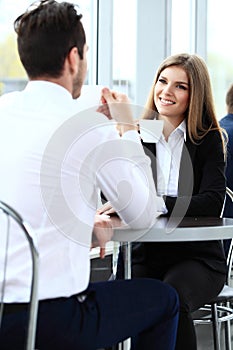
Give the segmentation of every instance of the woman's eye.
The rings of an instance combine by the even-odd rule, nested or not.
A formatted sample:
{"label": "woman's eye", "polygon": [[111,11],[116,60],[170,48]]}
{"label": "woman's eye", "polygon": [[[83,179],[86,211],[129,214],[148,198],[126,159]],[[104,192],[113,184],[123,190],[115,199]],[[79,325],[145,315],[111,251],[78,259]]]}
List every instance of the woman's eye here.
{"label": "woman's eye", "polygon": [[166,82],[166,80],[162,78],[160,78],[157,80],[161,83],[165,84]]}
{"label": "woman's eye", "polygon": [[187,87],[183,85],[177,85],[177,88],[185,90],[187,90]]}

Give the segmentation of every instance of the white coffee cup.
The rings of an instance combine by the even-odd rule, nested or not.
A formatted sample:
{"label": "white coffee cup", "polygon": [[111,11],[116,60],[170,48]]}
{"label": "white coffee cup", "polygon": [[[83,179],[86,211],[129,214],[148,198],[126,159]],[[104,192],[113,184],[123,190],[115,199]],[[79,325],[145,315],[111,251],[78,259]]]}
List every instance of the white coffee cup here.
{"label": "white coffee cup", "polygon": [[164,122],[163,120],[159,120],[153,119],[154,120],[146,119],[140,119],[139,122],[140,130],[140,134],[143,141],[143,142],[148,143],[156,143],[160,139],[163,129]]}

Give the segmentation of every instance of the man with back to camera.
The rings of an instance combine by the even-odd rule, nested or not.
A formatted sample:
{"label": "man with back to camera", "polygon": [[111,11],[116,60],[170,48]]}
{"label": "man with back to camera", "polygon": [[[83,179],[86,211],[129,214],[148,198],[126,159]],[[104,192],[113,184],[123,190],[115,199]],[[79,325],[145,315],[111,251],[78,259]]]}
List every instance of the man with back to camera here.
{"label": "man with back to camera", "polygon": [[[223,117],[220,121],[220,123],[221,127],[225,129],[228,135],[227,154],[226,178],[227,183],[227,187],[229,187],[229,189],[233,190],[233,85],[231,85],[228,90],[226,95],[226,99],[227,115]],[[224,216],[227,217],[233,217],[233,203],[227,195],[224,211]]]}
{"label": "man with back to camera", "polygon": [[[69,3],[44,0],[17,18],[15,22],[20,59],[30,79],[24,91],[6,94],[0,98],[0,114],[1,118],[0,145],[5,151],[1,158],[1,181],[0,198],[14,207],[32,227],[35,233],[40,257],[39,282],[39,306],[35,349],[87,350],[108,347],[128,337],[132,338],[132,349],[173,350],[175,343],[178,313],[177,293],[170,286],[155,280],[124,280],[89,283],[89,254],[94,226],[95,245],[99,245],[103,257],[105,244],[112,236],[111,221],[101,216],[96,216],[98,189],[102,191],[125,222],[133,228],[148,228],[153,224],[156,212],[156,195],[149,162],[143,151],[139,137],[135,128],[128,100],[125,95],[111,92],[106,87],[102,93],[102,99],[107,103],[111,117],[122,124],[122,138],[118,135],[112,123],[102,114],[92,111],[77,114],[77,103],[74,99],[79,97],[86,73],[86,56],[87,48],[84,29],[74,6]],[[0,336],[0,349],[24,349],[31,268],[28,247],[17,230],[12,228],[14,239],[10,241],[3,318]],[[0,250],[0,263],[5,258]],[[0,278],[0,289],[3,282]]]}
{"label": "man with back to camera", "polygon": [[[226,130],[228,136],[227,151],[227,157],[225,173],[226,177],[226,183],[227,187],[231,190],[233,190],[233,85],[231,85],[228,90],[226,96],[226,101],[227,115],[223,117],[220,121],[220,126]],[[223,217],[226,217],[233,218],[233,203],[229,196],[227,194],[226,196],[224,208]],[[231,240],[225,240],[224,243],[224,247],[226,255],[228,252]]]}

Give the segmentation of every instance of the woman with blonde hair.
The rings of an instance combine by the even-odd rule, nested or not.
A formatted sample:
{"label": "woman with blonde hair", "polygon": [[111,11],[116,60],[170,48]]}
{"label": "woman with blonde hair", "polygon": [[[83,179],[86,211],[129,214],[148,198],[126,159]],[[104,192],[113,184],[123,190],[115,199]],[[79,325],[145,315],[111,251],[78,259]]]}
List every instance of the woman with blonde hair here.
{"label": "woman with blonde hair", "polygon": [[[143,119],[150,119],[155,117],[164,121],[163,135],[157,143],[144,143],[145,148],[152,161],[152,167],[158,195],[164,199],[163,215],[174,216],[200,216],[219,217],[223,206],[225,193],[225,180],[224,171],[225,163],[223,134],[216,117],[210,79],[207,67],[203,59],[196,54],[178,54],[169,57],[163,61],[157,71],[148,99]],[[178,292],[180,300],[180,314],[176,350],[197,350],[195,331],[191,313],[218,295],[225,283],[226,263],[221,241],[195,242],[145,243],[133,251],[133,277],[146,277],[157,278],[166,282],[174,287]]]}
{"label": "woman with blonde hair", "polygon": [[[219,217],[223,206],[225,194],[225,178],[224,174],[225,158],[224,136],[218,122],[215,112],[210,79],[207,67],[203,59],[197,55],[184,53],[171,56],[165,59],[158,69],[147,101],[143,119],[159,119],[164,121],[163,133],[157,143],[143,141],[145,152],[150,156],[153,174],[157,190],[157,195],[161,197],[163,204],[161,209],[162,215],[173,217],[196,216]],[[132,252],[132,277],[147,277],[159,279],[171,285],[177,290],[180,301],[180,312],[176,350],[197,350],[195,331],[191,313],[196,310],[217,296],[224,284],[226,276],[226,264],[224,252],[220,241],[213,241],[189,242],[169,242],[135,243]],[[122,278],[122,255],[120,251],[117,278]]]}
{"label": "woman with blonde hair", "polygon": [[[158,142],[147,142],[143,137],[143,131],[140,125],[140,131],[145,152],[151,159],[151,165],[158,196],[161,200],[161,214],[174,218],[181,218],[185,216],[194,216],[219,217],[221,213],[224,201],[226,188],[224,171],[225,167],[225,137],[216,117],[210,78],[207,67],[203,59],[197,55],[184,53],[171,56],[165,59],[158,68],[153,82],[143,114],[141,119],[158,119],[164,121],[163,132]],[[218,296],[225,282],[226,276],[226,261],[221,241],[212,241],[188,242],[162,242],[134,243],[132,251],[132,277],[147,277],[161,280],[171,285],[177,290],[180,301],[180,313],[176,346],[176,350],[197,350],[195,331],[191,313]],[[118,262],[117,278],[122,278],[123,274],[122,254],[120,250]],[[106,204],[100,211],[110,215],[115,210]]]}

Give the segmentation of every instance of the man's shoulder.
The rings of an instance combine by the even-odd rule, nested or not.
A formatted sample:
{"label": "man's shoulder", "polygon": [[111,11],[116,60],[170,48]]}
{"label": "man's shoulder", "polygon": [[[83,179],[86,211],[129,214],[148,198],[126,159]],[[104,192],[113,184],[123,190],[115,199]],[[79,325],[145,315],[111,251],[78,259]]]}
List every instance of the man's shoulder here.
{"label": "man's shoulder", "polygon": [[220,126],[226,130],[228,134],[228,136],[232,136],[233,134],[233,114],[229,114],[227,115],[221,119],[219,123],[220,123]]}
{"label": "man's shoulder", "polygon": [[225,115],[222,119],[221,118],[219,122],[221,126],[225,125],[226,124],[232,124],[233,126],[233,114],[229,114]]}
{"label": "man's shoulder", "polygon": [[19,91],[16,91],[12,92],[4,93],[4,94],[0,96],[0,106],[3,107],[9,105],[11,105],[14,100],[15,100],[19,97],[20,93]]}

